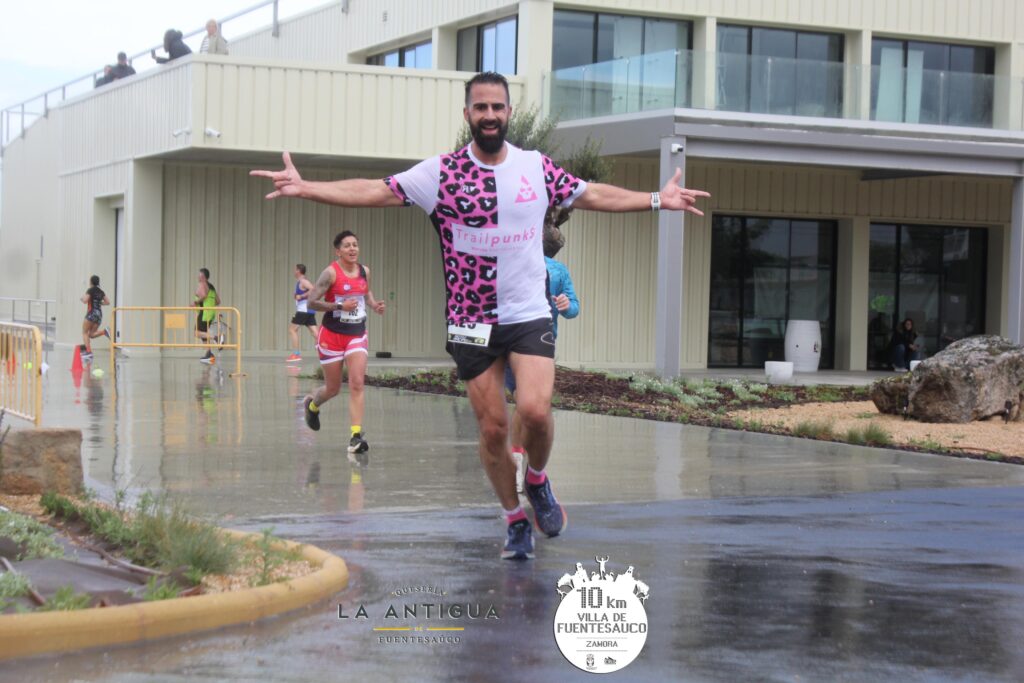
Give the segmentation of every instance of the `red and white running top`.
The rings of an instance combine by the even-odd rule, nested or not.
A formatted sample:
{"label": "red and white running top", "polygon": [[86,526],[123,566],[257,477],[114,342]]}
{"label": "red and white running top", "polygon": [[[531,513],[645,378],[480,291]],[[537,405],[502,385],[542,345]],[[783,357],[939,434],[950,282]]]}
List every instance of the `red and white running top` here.
{"label": "red and white running top", "polygon": [[340,309],[324,313],[322,321],[323,327],[336,333],[351,336],[360,336],[365,332],[367,315],[366,308],[366,297],[369,291],[365,268],[361,264],[357,264],[359,273],[356,277],[350,277],[345,274],[338,261],[333,261],[331,265],[335,272],[335,281],[325,294],[325,300],[340,303],[348,299],[356,299],[357,305],[353,311],[346,311]]}

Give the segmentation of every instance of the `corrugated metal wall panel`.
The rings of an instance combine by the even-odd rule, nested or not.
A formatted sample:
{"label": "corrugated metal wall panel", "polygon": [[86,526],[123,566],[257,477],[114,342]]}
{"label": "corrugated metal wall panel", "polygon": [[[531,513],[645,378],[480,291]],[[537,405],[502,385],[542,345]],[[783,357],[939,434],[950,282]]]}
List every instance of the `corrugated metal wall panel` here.
{"label": "corrugated metal wall panel", "polygon": [[514,13],[517,3],[506,0],[392,0],[385,2],[356,1],[349,3],[349,13],[343,13],[339,2],[284,21],[280,26],[280,35],[274,39],[269,28],[231,40],[231,55],[287,59],[302,59],[334,64],[348,62],[348,54],[399,41],[410,42],[417,36],[428,39],[434,26],[468,22],[473,17]]}
{"label": "corrugated metal wall panel", "polygon": [[65,173],[91,169],[99,165],[186,147],[190,135],[172,136],[173,131],[187,128],[191,119],[192,64],[171,64],[138,76],[128,81],[110,84],[58,108],[61,133],[60,171]]}
{"label": "corrugated metal wall panel", "polygon": [[[276,151],[284,149],[299,153],[361,157],[416,159],[448,150],[461,126],[465,75],[455,72],[420,71],[353,66],[333,68],[325,67],[274,66],[266,63],[228,64],[211,61],[192,65],[205,73],[203,120],[192,122],[198,132],[209,126],[223,133],[220,138],[203,140],[207,147]],[[509,83],[513,102],[521,99],[523,88],[521,80]]]}
{"label": "corrugated metal wall panel", "polygon": [[940,37],[956,40],[1015,42],[1024,39],[1024,8],[1018,0],[980,0],[973,2],[961,0],[830,0],[826,2],[815,0],[723,0],[719,2],[704,0],[592,0],[586,3],[556,3],[560,7],[617,13],[633,13],[694,18],[713,16],[722,21],[728,21],[807,26],[843,31],[868,29],[883,33]]}
{"label": "corrugated metal wall panel", "polygon": [[[248,177],[248,168],[169,164],[165,170],[163,305],[189,305],[198,267],[208,267],[225,305],[237,306],[243,313],[245,346],[255,350],[287,349],[287,324],[294,312],[292,267],[299,262],[305,263],[312,281],[334,257],[331,239],[341,229],[350,229],[359,234],[363,261],[371,271],[373,293],[390,305],[385,317],[370,316],[371,350],[387,350],[398,356],[436,356],[444,354],[444,294],[436,236],[426,216],[417,209],[365,210],[345,209],[292,200],[267,202],[265,185]],[[333,179],[355,176],[340,172],[306,172],[309,178]],[[307,334],[301,343],[308,354],[312,344]]]}

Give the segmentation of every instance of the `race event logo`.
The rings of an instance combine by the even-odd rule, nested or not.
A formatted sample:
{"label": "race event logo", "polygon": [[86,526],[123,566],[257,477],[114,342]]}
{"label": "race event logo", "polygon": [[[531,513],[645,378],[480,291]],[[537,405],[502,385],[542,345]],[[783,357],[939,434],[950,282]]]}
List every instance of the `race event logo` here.
{"label": "race event logo", "polygon": [[554,619],[554,632],[556,643],[567,660],[581,670],[593,673],[610,673],[620,670],[633,662],[643,649],[647,637],[648,625],[645,603],[649,593],[648,585],[635,578],[633,565],[620,575],[609,571],[606,567],[609,557],[595,557],[600,570],[589,574],[578,562],[574,574],[565,573],[556,583],[561,600]]}

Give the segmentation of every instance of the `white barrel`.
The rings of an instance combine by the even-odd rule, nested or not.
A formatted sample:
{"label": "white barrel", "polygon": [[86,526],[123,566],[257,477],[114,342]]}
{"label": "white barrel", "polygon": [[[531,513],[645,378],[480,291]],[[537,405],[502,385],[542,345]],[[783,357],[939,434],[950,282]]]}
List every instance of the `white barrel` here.
{"label": "white barrel", "polygon": [[816,372],[819,366],[821,351],[821,341],[820,322],[813,320],[788,320],[785,339],[785,357],[786,361],[792,362],[794,371],[799,372]]}

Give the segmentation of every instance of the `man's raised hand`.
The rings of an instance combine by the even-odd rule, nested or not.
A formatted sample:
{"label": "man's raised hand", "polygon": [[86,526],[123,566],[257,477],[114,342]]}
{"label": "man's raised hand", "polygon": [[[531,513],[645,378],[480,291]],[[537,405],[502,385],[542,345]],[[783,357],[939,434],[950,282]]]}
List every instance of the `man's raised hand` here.
{"label": "man's raised hand", "polygon": [[265,199],[275,199],[281,196],[299,196],[304,182],[294,165],[288,152],[283,152],[284,169],[280,171],[260,170],[250,170],[250,176],[265,177],[271,179],[275,187],[274,191],[266,195]]}
{"label": "man's raised hand", "polygon": [[674,175],[660,192],[661,208],[669,210],[684,210],[699,216],[705,215],[701,210],[697,209],[695,205],[698,198],[707,198],[711,196],[708,192],[683,188],[679,184],[682,174],[681,168],[677,168]]}

